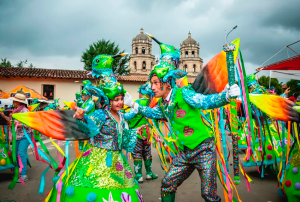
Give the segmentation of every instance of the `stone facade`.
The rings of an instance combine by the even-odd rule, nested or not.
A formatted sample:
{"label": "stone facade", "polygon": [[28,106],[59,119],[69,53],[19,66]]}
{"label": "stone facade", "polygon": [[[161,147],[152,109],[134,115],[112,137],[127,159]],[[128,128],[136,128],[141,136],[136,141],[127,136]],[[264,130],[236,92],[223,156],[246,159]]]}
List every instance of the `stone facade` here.
{"label": "stone facade", "polygon": [[148,36],[144,34],[143,29],[142,27],[140,31],[141,32],[137,36],[133,38],[132,43],[132,53],[130,57],[129,66],[131,75],[149,75],[154,65],[155,57],[155,56],[151,54],[152,52],[152,41]]}
{"label": "stone facade", "polygon": [[200,71],[201,71],[203,66],[203,61],[201,57],[200,59],[200,50],[199,43],[198,43],[193,39],[191,38],[191,34],[189,31],[188,36],[188,38],[184,40],[182,44],[180,44],[180,54],[179,69],[180,69],[187,72],[188,73],[188,77],[196,77]]}
{"label": "stone facade", "polygon": [[[137,36],[133,38],[132,43],[132,53],[130,57],[129,65],[130,71],[130,75],[149,75],[155,64],[156,64],[154,55],[152,55],[152,40],[148,36],[144,34],[143,28],[141,28],[140,32]],[[191,33],[189,33],[187,39],[183,41],[180,45],[180,50],[181,54],[179,64],[179,69],[188,72],[188,78],[195,78],[202,69],[203,61],[200,57],[200,48],[199,44],[195,40],[191,38]]]}

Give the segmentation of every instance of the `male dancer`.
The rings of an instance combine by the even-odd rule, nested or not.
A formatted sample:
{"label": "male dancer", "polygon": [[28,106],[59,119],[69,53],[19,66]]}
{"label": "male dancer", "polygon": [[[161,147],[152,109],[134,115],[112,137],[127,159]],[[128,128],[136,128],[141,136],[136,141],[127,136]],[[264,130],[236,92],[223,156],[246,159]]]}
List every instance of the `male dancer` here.
{"label": "male dancer", "polygon": [[154,97],[161,97],[157,108],[151,108],[134,103],[130,95],[128,93],[124,101],[126,105],[131,106],[142,115],[148,118],[155,119],[167,118],[177,139],[177,144],[180,149],[178,154],[172,163],[168,171],[162,181],[161,192],[163,202],[171,202],[175,201],[175,194],[177,187],[181,185],[183,181],[189,177],[196,168],[198,170],[201,180],[201,187],[202,197],[207,201],[221,201],[221,199],[217,194],[216,169],[216,152],[214,139],[204,124],[199,113],[199,109],[211,109],[220,107],[229,103],[229,100],[240,95],[240,88],[236,84],[226,89],[226,91],[219,94],[205,95],[195,92],[191,87],[187,86],[179,89],[175,84],[175,78],[181,78],[187,74],[181,70],[175,68],[174,62],[168,60],[164,60],[155,66],[153,71],[150,74],[150,78]]}

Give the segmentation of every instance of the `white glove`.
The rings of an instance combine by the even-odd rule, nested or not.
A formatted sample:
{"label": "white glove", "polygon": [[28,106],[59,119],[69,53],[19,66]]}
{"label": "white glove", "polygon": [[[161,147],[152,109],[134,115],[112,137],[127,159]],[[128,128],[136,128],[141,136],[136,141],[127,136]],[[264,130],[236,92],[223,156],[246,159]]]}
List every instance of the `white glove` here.
{"label": "white glove", "polygon": [[228,92],[230,88],[229,84],[228,83],[225,87],[225,92]]}
{"label": "white glove", "polygon": [[135,103],[134,102],[131,96],[127,91],[124,98],[124,104],[130,107],[133,107],[131,106]]}
{"label": "white glove", "polygon": [[228,101],[233,98],[235,98],[239,96],[240,96],[240,89],[238,85],[236,84],[235,84],[228,89],[230,90],[227,90],[227,86],[226,85],[227,94],[226,92],[226,97],[227,101]]}

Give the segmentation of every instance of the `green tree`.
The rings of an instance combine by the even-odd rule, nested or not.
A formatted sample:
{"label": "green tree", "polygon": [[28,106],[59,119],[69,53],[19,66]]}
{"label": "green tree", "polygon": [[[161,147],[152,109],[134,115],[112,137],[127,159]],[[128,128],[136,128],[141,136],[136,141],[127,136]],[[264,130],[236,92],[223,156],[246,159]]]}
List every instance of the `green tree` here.
{"label": "green tree", "polygon": [[290,88],[290,92],[288,93],[288,97],[292,96],[296,97],[300,95],[300,86],[297,84],[300,83],[300,80],[292,80],[294,79],[291,80],[287,82],[287,86]]}
{"label": "green tree", "polygon": [[29,64],[28,68],[36,68],[31,62],[30,65]]}
{"label": "green tree", "polygon": [[25,61],[21,61],[21,59],[16,65],[16,67],[23,68],[21,67],[25,67],[23,66],[27,64],[27,58]]}
{"label": "green tree", "polygon": [[9,60],[6,59],[8,58],[3,58],[5,59],[1,59],[0,66],[1,67],[13,67],[13,66]]}
{"label": "green tree", "polygon": [[[89,48],[84,51],[81,57],[81,62],[85,63],[84,64],[84,69],[87,70],[91,70],[93,60],[97,55],[102,54],[114,55],[124,53],[124,50],[120,51],[119,45],[118,45],[114,42],[112,42],[109,40],[102,39],[97,41],[90,45],[89,44]],[[127,75],[129,72],[128,61],[129,63],[129,57],[127,54],[126,56],[118,58],[115,59],[112,65],[113,71],[115,75]]]}
{"label": "green tree", "polygon": [[[281,83],[280,84],[277,78],[271,78],[271,86],[275,87],[277,95],[279,95],[283,93],[283,91]],[[270,77],[268,76],[262,76],[258,79],[258,83],[262,86],[263,86],[267,89],[269,89],[269,83]]]}

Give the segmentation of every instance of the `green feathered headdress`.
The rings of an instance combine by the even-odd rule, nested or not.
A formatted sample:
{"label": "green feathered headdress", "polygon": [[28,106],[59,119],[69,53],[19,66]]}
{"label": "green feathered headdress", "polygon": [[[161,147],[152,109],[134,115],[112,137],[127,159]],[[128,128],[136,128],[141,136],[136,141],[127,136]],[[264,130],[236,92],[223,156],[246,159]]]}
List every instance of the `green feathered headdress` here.
{"label": "green feathered headdress", "polygon": [[122,95],[124,96],[126,92],[126,91],[123,87],[123,85],[118,82],[106,82],[102,87],[103,93],[104,91],[105,96],[107,96],[109,100],[113,100],[116,96]]}

